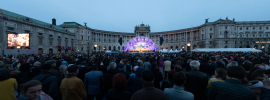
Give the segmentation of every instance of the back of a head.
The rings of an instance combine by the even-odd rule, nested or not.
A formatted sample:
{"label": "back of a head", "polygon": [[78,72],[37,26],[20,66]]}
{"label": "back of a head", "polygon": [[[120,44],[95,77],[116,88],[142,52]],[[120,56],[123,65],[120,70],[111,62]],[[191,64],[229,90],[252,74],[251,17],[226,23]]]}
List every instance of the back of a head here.
{"label": "back of a head", "polygon": [[119,90],[125,90],[127,86],[127,82],[126,77],[123,73],[116,73],[118,74],[114,75],[113,80],[113,85],[114,89]]}
{"label": "back of a head", "polygon": [[115,62],[111,62],[109,65],[109,69],[113,69],[112,70],[116,68],[116,63]]}
{"label": "back of a head", "polygon": [[91,67],[92,70],[97,70],[98,68],[98,64],[94,63]]}
{"label": "back of a head", "polygon": [[69,74],[75,74],[76,72],[79,68],[78,66],[74,65],[73,65],[67,68],[68,75]]}
{"label": "back of a head", "polygon": [[230,62],[227,66],[227,68],[233,66],[238,66],[238,62],[234,61]]}
{"label": "back of a head", "polygon": [[174,66],[176,72],[179,72],[183,70],[181,66],[177,64]]}
{"label": "back of a head", "polygon": [[249,61],[245,61],[242,65],[246,71],[250,71],[253,67],[253,63]]}
{"label": "back of a head", "polygon": [[39,81],[37,80],[31,80],[27,82],[22,85],[22,93],[28,92],[27,91],[28,89],[32,87],[39,86],[37,85],[41,85],[43,84]]}
{"label": "back of a head", "polygon": [[56,62],[56,66],[59,67],[62,65],[62,61],[61,60],[57,60]]}
{"label": "back of a head", "polygon": [[246,73],[244,69],[242,67],[238,66],[231,66],[227,68],[227,75],[231,78],[243,79],[244,78]]}
{"label": "back of a head", "polygon": [[182,86],[185,82],[187,78],[186,77],[184,73],[185,72],[178,72],[174,74],[174,78],[173,79],[174,81],[177,86]]}
{"label": "back of a head", "polygon": [[42,70],[48,70],[52,69],[52,66],[49,64],[43,64],[41,67]]}
{"label": "back of a head", "polygon": [[263,79],[264,75],[266,71],[267,70],[262,69],[258,69],[256,70],[253,72],[252,72],[250,77],[253,79]]}
{"label": "back of a head", "polygon": [[152,72],[148,70],[147,70],[143,72],[142,73],[142,79],[146,82],[152,82],[154,78],[154,76]]}
{"label": "back of a head", "polygon": [[168,79],[169,79],[173,80],[174,74],[177,72],[174,70],[170,70],[168,73]]}
{"label": "back of a head", "polygon": [[214,77],[218,78],[221,78],[222,80],[226,80],[226,70],[223,68],[216,68],[215,70],[218,75]]}
{"label": "back of a head", "polygon": [[10,78],[10,74],[9,70],[4,68],[0,68],[0,81],[2,81]]}
{"label": "back of a head", "polygon": [[200,62],[195,60],[192,60],[190,63],[190,67],[193,69],[199,70],[200,64]]}

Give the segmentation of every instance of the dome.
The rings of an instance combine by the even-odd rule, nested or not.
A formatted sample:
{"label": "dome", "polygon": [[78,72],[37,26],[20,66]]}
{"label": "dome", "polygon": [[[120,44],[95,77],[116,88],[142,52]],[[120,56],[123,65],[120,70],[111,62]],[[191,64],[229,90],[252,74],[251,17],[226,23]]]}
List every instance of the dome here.
{"label": "dome", "polygon": [[124,50],[125,51],[140,51],[144,52],[145,50],[145,52],[154,51],[158,51],[158,49],[155,43],[155,42],[150,39],[146,37],[137,37],[130,39],[126,44]]}

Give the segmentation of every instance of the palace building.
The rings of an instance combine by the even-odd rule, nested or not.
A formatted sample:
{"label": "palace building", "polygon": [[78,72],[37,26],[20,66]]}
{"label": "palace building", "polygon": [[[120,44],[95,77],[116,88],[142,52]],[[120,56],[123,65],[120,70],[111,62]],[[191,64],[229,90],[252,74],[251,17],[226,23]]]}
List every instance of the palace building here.
{"label": "palace building", "polygon": [[[149,25],[142,24],[134,26],[134,33],[115,32],[95,29],[88,27],[85,22],[85,26],[75,22],[65,22],[60,25],[56,25],[56,19],[52,19],[52,23],[48,23],[44,22],[22,15],[15,13],[2,9],[0,9],[0,49],[16,49],[16,47],[8,46],[8,34],[29,33],[30,39],[29,46],[27,47],[22,46],[20,49],[30,49],[39,50],[39,53],[59,53],[82,52],[84,53],[96,51],[104,51],[108,50],[113,51],[124,51],[126,44],[132,39],[136,37],[145,37],[155,44],[158,50],[166,49],[169,50],[179,50],[181,49],[187,51],[197,48],[251,48],[262,49],[266,51],[270,48],[270,21],[237,21],[233,18],[232,20],[227,18],[223,19],[218,19],[213,22],[208,22],[206,19],[206,22],[199,26],[183,29],[161,32],[152,32]],[[122,40],[122,45],[120,45],[118,41],[121,36]],[[160,46],[160,37],[162,37],[164,41]]]}

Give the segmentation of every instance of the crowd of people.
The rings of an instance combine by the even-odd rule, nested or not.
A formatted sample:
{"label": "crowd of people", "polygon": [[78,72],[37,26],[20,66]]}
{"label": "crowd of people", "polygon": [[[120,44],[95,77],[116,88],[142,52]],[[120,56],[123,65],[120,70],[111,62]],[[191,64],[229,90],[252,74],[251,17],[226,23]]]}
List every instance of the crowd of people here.
{"label": "crowd of people", "polygon": [[270,80],[269,82],[270,71],[269,60],[270,54],[266,53],[222,52],[196,52],[190,53],[182,52],[169,54],[161,53],[122,53],[112,54],[96,53],[88,55],[86,54],[34,54],[28,55],[24,54],[18,55],[8,55],[0,56],[0,100],[270,100]]}

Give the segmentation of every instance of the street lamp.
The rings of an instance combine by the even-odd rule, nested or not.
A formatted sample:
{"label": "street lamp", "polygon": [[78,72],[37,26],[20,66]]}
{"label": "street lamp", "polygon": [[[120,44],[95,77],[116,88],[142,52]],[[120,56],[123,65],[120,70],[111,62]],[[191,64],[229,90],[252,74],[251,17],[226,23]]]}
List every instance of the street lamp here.
{"label": "street lamp", "polygon": [[95,48],[96,53],[97,52],[96,47],[97,49],[97,44],[95,44],[94,46]]}
{"label": "street lamp", "polygon": [[192,44],[188,43],[187,46],[190,46]]}

